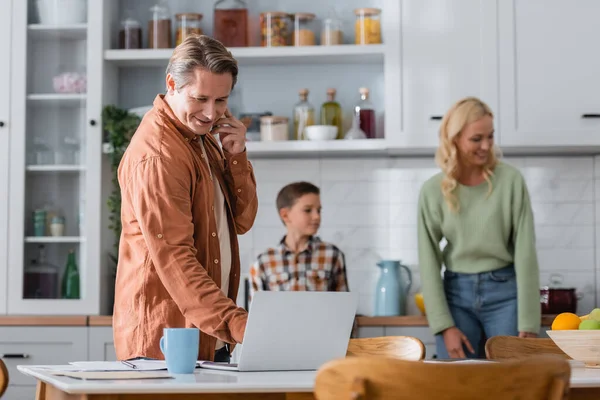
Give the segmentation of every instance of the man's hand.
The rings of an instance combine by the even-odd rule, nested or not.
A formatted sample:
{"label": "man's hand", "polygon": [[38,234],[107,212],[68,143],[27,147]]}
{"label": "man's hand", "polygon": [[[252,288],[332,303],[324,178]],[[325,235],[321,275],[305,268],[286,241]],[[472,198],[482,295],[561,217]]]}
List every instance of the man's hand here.
{"label": "man's hand", "polygon": [[246,132],[247,130],[244,124],[232,115],[228,109],[227,109],[224,116],[216,122],[211,131],[211,134],[217,135],[218,133],[224,150],[231,154],[237,154],[242,153],[245,149],[246,143]]}
{"label": "man's hand", "polygon": [[456,327],[452,327],[443,331],[442,335],[448,353],[451,358],[466,358],[463,348],[463,343],[469,352],[475,353],[472,346],[466,336]]}
{"label": "man's hand", "polygon": [[519,332],[518,337],[521,338],[537,338],[538,336],[538,334],[529,332]]}

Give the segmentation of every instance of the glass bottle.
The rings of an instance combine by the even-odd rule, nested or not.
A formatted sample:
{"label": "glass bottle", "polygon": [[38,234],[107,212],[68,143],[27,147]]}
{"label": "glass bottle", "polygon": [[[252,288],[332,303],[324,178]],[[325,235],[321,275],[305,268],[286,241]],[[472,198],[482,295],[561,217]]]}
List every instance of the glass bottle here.
{"label": "glass bottle", "polygon": [[62,298],[67,299],[80,299],[80,278],[75,258],[75,253],[73,248],[69,252],[67,262],[63,276],[62,283],[61,294]]}
{"label": "glass bottle", "polygon": [[344,137],[344,139],[349,140],[355,140],[366,139],[366,135],[365,135],[364,131],[361,130],[359,126],[360,122],[359,121],[359,115],[355,113],[353,115],[353,119],[351,128],[347,131]]}
{"label": "glass bottle", "polygon": [[246,3],[242,0],[220,0],[215,3],[214,10],[214,20],[213,24],[214,28],[213,37],[218,40],[227,47],[246,47],[249,45],[248,40],[248,9]]}
{"label": "glass bottle", "polygon": [[142,31],[141,26],[139,22],[132,18],[127,18],[121,22],[121,28],[119,34],[119,49],[142,49]]}
{"label": "glass bottle", "polygon": [[34,298],[43,299],[54,299],[58,298],[58,267],[46,261],[45,249],[45,245],[38,245],[38,255],[37,259],[32,260],[30,265],[26,267],[24,273],[23,298],[28,299]]}
{"label": "glass bottle", "polygon": [[148,48],[172,48],[171,33],[171,20],[167,4],[163,0],[159,3],[151,7],[150,10],[152,17],[148,22]]}
{"label": "glass bottle", "polygon": [[376,137],[376,128],[375,113],[373,104],[369,101],[369,89],[364,87],[359,89],[361,99],[359,103],[355,106],[355,112],[359,117],[359,128],[364,131],[367,137],[371,139]]}
{"label": "glass bottle", "polygon": [[337,132],[336,139],[343,139],[342,130],[342,112],[341,107],[339,103],[335,101],[336,90],[330,87],[327,91],[327,101],[322,104],[320,114],[320,124],[325,125],[333,125],[337,127]]}
{"label": "glass bottle", "polygon": [[293,138],[297,140],[301,140],[305,139],[304,134],[304,127],[314,125],[314,107],[308,101],[309,89],[302,89],[299,91],[300,101],[294,106],[294,127]]}

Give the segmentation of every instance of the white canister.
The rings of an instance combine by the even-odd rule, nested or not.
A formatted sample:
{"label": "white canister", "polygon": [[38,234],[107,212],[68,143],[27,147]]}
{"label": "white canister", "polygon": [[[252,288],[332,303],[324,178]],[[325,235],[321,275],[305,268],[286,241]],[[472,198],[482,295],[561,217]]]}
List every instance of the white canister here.
{"label": "white canister", "polygon": [[87,0],[37,0],[36,4],[39,18],[40,24],[55,25],[64,25],[84,23],[87,21]]}
{"label": "white canister", "polygon": [[261,123],[260,128],[261,141],[284,141],[289,139],[288,123],[289,119],[287,117],[277,116],[264,116],[259,119]]}

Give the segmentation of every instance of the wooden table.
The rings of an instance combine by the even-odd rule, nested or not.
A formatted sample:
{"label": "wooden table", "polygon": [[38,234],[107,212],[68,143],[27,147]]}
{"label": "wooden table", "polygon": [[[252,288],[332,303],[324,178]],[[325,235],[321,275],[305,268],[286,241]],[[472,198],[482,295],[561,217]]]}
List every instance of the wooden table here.
{"label": "wooden table", "polygon": [[[193,374],[176,376],[170,379],[127,380],[103,381],[89,381],[54,375],[47,370],[53,366],[18,366],[19,371],[38,380],[37,400],[156,400],[166,398],[177,400],[233,400],[237,399],[294,400],[314,400],[313,388],[317,371],[261,372],[235,372],[199,369]],[[582,363],[571,362],[572,369],[571,378],[571,392],[570,399],[581,400],[600,399],[600,369],[584,368]],[[166,370],[160,373],[168,376]]]}

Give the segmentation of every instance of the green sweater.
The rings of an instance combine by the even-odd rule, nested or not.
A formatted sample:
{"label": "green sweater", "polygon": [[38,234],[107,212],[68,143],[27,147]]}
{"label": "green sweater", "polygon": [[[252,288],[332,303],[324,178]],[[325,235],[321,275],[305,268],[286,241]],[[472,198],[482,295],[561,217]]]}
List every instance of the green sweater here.
{"label": "green sweater", "polygon": [[[539,333],[541,318],[539,271],[535,243],[534,220],[527,188],[523,177],[515,167],[499,162],[491,179],[493,188],[490,194],[487,181],[475,186],[457,185],[456,194],[461,207],[458,213],[452,212],[447,205],[441,190],[442,173],[437,174],[425,182],[420,192],[418,222],[418,243],[422,288],[428,320],[432,332],[436,334],[454,325],[445,296],[441,274],[441,265],[454,272],[465,273],[478,273],[492,271],[513,263],[516,271],[519,331]],[[442,238],[446,238],[447,244],[442,253],[439,245]]]}

